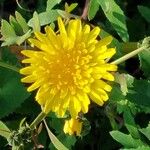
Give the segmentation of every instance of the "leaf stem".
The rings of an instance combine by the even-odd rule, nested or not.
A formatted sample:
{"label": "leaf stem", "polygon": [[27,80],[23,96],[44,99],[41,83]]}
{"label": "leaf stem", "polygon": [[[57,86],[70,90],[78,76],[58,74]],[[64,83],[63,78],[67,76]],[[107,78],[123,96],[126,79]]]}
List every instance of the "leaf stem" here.
{"label": "leaf stem", "polygon": [[19,72],[19,68],[16,67],[8,64],[4,62],[0,62],[0,66],[14,71],[17,72]]}
{"label": "leaf stem", "polygon": [[31,122],[30,128],[33,129],[46,117],[46,114],[43,112],[41,112],[35,119],[32,123]]}
{"label": "leaf stem", "polygon": [[139,53],[147,48],[147,46],[143,46],[131,52],[116,60],[110,63],[113,64],[117,65],[129,59],[130,58],[131,58]]}

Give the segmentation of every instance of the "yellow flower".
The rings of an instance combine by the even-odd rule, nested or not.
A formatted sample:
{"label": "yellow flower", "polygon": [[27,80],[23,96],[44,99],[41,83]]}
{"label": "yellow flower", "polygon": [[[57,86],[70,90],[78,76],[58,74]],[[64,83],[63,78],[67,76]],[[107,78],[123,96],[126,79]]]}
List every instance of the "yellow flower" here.
{"label": "yellow flower", "polygon": [[47,113],[51,111],[56,112],[57,115],[61,117],[64,116],[65,112],[68,110],[73,118],[77,117],[79,112],[88,113],[88,106],[90,103],[90,99],[94,102],[101,106],[108,100],[107,92],[111,92],[111,86],[106,83],[106,80],[113,81],[114,79],[113,75],[109,72],[117,70],[117,66],[106,62],[110,59],[116,52],[114,48],[108,48],[107,45],[111,43],[112,37],[108,37],[98,41],[97,36],[99,35],[100,29],[99,27],[96,27],[90,31],[90,25],[81,25],[81,20],[78,19],[70,20],[66,28],[61,18],[58,18],[58,24],[59,32],[55,33],[50,26],[45,27],[45,34],[39,32],[35,32],[35,38],[29,39],[31,45],[39,49],[36,50],[23,50],[22,54],[28,57],[21,62],[29,65],[19,71],[21,74],[26,75],[21,81],[25,83],[31,83],[27,90],[30,92],[37,89],[36,100],[41,106],[44,113]]}
{"label": "yellow flower", "polygon": [[65,134],[69,133],[67,134],[72,135],[74,134],[78,136],[80,136],[80,135],[82,128],[82,122],[79,121],[79,119],[75,119],[71,118],[70,120],[66,120],[65,122],[64,129],[63,129]]}

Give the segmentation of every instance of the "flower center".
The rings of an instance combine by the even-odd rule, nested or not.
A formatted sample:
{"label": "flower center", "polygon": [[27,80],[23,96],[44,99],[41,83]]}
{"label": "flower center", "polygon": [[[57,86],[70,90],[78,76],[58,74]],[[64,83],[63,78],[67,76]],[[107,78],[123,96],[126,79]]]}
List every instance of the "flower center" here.
{"label": "flower center", "polygon": [[49,74],[50,80],[57,88],[58,90],[66,88],[70,89],[71,94],[75,94],[75,91],[78,89],[83,89],[88,87],[91,80],[92,79],[90,73],[91,75],[90,61],[92,58],[93,57],[89,55],[87,50],[84,48],[84,44],[77,44],[73,49],[67,50],[64,49],[59,52],[54,56],[53,61],[51,61]]}

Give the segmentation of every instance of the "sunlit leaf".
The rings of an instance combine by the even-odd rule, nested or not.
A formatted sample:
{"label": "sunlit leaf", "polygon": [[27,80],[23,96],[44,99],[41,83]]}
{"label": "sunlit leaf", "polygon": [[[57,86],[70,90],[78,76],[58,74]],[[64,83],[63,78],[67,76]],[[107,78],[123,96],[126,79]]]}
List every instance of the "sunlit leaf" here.
{"label": "sunlit leaf", "polygon": [[150,142],[150,124],[149,122],[148,127],[140,129],[138,130],[141,132],[149,139]]}
{"label": "sunlit leaf", "polygon": [[125,134],[119,131],[111,131],[110,133],[113,138],[124,146],[124,147],[129,148],[136,148],[143,145],[145,144],[139,139],[135,139],[130,135]]}
{"label": "sunlit leaf", "polygon": [[10,136],[11,132],[7,126],[1,121],[0,122],[0,135],[6,138],[7,140]]}
{"label": "sunlit leaf", "polygon": [[46,11],[48,11],[52,9],[53,7],[61,2],[61,0],[48,0],[47,2],[47,6]]}
{"label": "sunlit leaf", "polygon": [[88,12],[88,19],[91,20],[94,18],[96,14],[99,9],[99,4],[97,0],[90,0]]}
{"label": "sunlit leaf", "polygon": [[28,32],[29,28],[25,20],[20,13],[16,11],[15,13],[16,19],[19,24],[22,28],[24,32],[24,33]]}
{"label": "sunlit leaf", "polygon": [[40,23],[39,16],[37,12],[35,12],[33,13],[33,17],[28,23],[28,25],[32,27],[34,32],[39,32],[40,30]]}
{"label": "sunlit leaf", "polygon": [[2,38],[0,39],[5,40],[7,38],[16,37],[16,36],[15,32],[13,28],[6,20],[2,20],[1,25],[1,30]]}
{"label": "sunlit leaf", "polygon": [[114,0],[98,0],[98,2],[105,14],[107,18],[111,23],[114,28],[117,32],[120,37],[121,37],[123,41],[128,41],[129,39],[129,37],[126,24],[126,15],[125,17],[124,13]]}
{"label": "sunlit leaf", "polygon": [[69,7],[68,3],[65,3],[65,11],[69,13],[75,9],[77,7],[78,3],[72,3]]}
{"label": "sunlit leaf", "polygon": [[56,149],[61,150],[70,150],[64,146],[57,138],[50,130],[47,125],[45,121],[44,121],[46,128],[47,131],[50,139],[52,143],[53,143],[56,148]]}

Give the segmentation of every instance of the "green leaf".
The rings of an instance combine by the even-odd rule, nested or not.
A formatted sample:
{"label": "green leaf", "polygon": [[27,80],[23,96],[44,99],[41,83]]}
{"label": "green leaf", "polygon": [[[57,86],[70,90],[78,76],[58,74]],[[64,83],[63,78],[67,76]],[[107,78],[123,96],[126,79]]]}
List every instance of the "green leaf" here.
{"label": "green leaf", "polygon": [[7,38],[13,37],[17,37],[16,36],[15,32],[13,28],[6,20],[2,20],[1,25],[1,30],[2,38],[0,39],[5,40]]}
{"label": "green leaf", "polygon": [[143,145],[145,144],[139,139],[135,139],[130,135],[125,134],[119,131],[111,131],[110,133],[113,138],[124,146],[124,147],[129,148],[136,148]]}
{"label": "green leaf", "polygon": [[150,147],[148,146],[143,146],[145,145],[141,146],[140,146],[137,148],[126,149],[126,148],[122,150],[150,150]]}
{"label": "green leaf", "polygon": [[68,3],[65,3],[65,11],[69,13],[75,9],[78,5],[78,3],[72,3],[69,7]]}
{"label": "green leaf", "polygon": [[[0,103],[0,118],[1,118],[13,112],[16,108],[20,106],[22,102],[30,96],[30,95],[26,90],[26,89],[22,83],[21,84],[20,78],[20,74],[17,72],[15,72],[6,68],[4,68],[0,67]],[[8,63],[9,64],[15,64],[19,65],[18,61],[15,55],[11,53],[10,52],[8,49],[4,48],[3,49],[1,52],[1,56],[2,60]]]}
{"label": "green leaf", "polygon": [[[71,150],[72,146],[74,146],[74,145],[76,141],[76,140],[75,136],[70,136],[63,133],[60,134],[56,137],[70,150]],[[52,143],[51,142],[49,146],[50,150],[55,150],[55,149]]]}
{"label": "green leaf", "polygon": [[56,118],[51,118],[50,124],[53,129],[55,129],[56,133],[59,133],[63,131],[64,121],[64,119]]}
{"label": "green leaf", "polygon": [[19,38],[15,37],[10,37],[6,39],[5,40],[1,45],[2,47],[5,46],[9,46],[16,43],[16,40]]}
{"label": "green leaf", "polygon": [[138,130],[145,135],[149,140],[150,142],[150,124],[149,122],[148,127],[140,129]]}
{"label": "green leaf", "polygon": [[61,2],[61,0],[48,0],[47,2],[47,6],[46,11],[48,11],[52,9],[52,8]]}
{"label": "green leaf", "polygon": [[30,20],[28,23],[29,26],[32,27],[34,32],[39,32],[40,30],[40,23],[39,16],[37,12],[34,12],[33,14],[33,18],[31,19]]}
{"label": "green leaf", "polygon": [[88,19],[91,20],[94,18],[96,14],[99,9],[99,4],[97,0],[90,0],[88,12]]}
{"label": "green leaf", "polygon": [[149,8],[145,6],[138,6],[138,9],[141,14],[145,19],[147,21],[150,23],[150,8]]}
{"label": "green leaf", "polygon": [[29,28],[26,22],[26,21],[19,12],[16,11],[15,13],[16,19],[19,24],[22,28],[24,33],[28,32]]}
{"label": "green leaf", "polygon": [[119,84],[113,84],[113,87],[111,92],[109,96],[109,98],[112,102],[124,100],[125,98],[125,97],[122,92],[120,88]]}
{"label": "green leaf", "polygon": [[18,36],[16,40],[16,42],[19,46],[20,45],[27,39],[31,36],[31,30],[28,30],[28,32],[21,36]]}
{"label": "green leaf", "polygon": [[6,138],[7,140],[10,136],[11,132],[7,126],[1,121],[0,122],[0,135]]}
{"label": "green leaf", "polygon": [[52,143],[53,143],[56,148],[56,149],[61,150],[70,150],[64,146],[58,139],[50,130],[47,125],[45,121],[44,121],[46,128],[47,131],[50,139]]}
{"label": "green leaf", "polygon": [[23,33],[23,29],[22,28],[14,17],[10,15],[9,20],[10,23],[14,30],[15,30],[17,36],[18,35],[22,35]]}
{"label": "green leaf", "polygon": [[107,18],[111,23],[114,28],[117,32],[120,37],[121,37],[124,42],[125,40],[125,42],[129,40],[129,37],[126,24],[126,16],[125,16],[123,11],[121,9],[116,3],[114,0],[97,0],[99,4],[104,12]]}
{"label": "green leaf", "polygon": [[[57,20],[57,19],[59,15],[57,11],[58,10],[50,10],[52,11],[44,12],[43,12],[38,15],[40,24],[40,26],[46,25],[51,23]],[[28,25],[32,27],[33,18],[29,20]]]}
{"label": "green leaf", "polygon": [[140,137],[137,127],[132,114],[131,113],[131,112],[128,106],[127,105],[125,112],[124,110],[123,116],[125,123],[125,125],[128,130],[132,136],[132,137],[136,138],[136,139]]}
{"label": "green leaf", "polygon": [[65,11],[61,10],[57,10],[58,14],[62,17],[66,19],[70,18],[71,14]]}
{"label": "green leaf", "polygon": [[148,106],[149,108],[150,104],[150,82],[145,80],[134,80],[133,85],[133,87],[130,87],[128,91],[130,91],[127,94],[127,99],[132,102],[138,105],[143,106]]}
{"label": "green leaf", "polygon": [[149,78],[150,78],[150,50],[146,50],[142,51],[139,55],[140,62],[140,66],[142,70],[143,71],[145,76]]}
{"label": "green leaf", "polygon": [[30,94],[28,93],[27,92],[23,85],[20,81],[20,76],[19,74],[4,68],[0,68],[0,81],[1,79],[0,88],[0,107],[1,109],[0,114],[0,118],[1,118],[13,112],[16,108],[20,106],[21,104]]}

